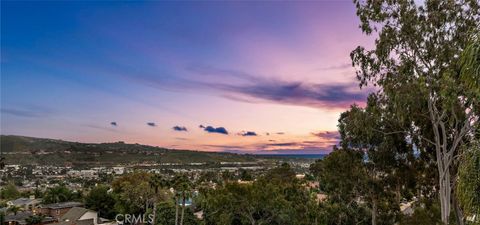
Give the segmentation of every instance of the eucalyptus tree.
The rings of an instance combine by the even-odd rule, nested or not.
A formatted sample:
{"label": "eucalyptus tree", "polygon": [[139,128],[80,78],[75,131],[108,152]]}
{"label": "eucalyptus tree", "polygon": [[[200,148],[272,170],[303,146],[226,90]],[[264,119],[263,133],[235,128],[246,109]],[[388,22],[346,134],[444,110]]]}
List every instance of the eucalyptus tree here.
{"label": "eucalyptus tree", "polygon": [[359,201],[366,185],[367,176],[365,167],[363,163],[363,153],[350,149],[342,148],[336,149],[323,159],[317,161],[311,165],[310,170],[319,181],[321,191],[327,195],[326,200],[320,203],[320,216],[322,224],[333,225],[340,225],[359,224],[366,225],[371,223],[371,217],[368,215],[366,207]]}
{"label": "eucalyptus tree", "polygon": [[366,200],[370,208],[372,224],[393,224],[399,212],[399,207],[401,200],[405,197],[404,193],[414,190],[415,186],[416,171],[414,167],[415,163],[414,150],[412,144],[408,142],[403,133],[393,132],[402,126],[401,121],[392,119],[391,113],[383,107],[382,99],[376,94],[371,94],[368,99],[366,108],[362,108],[354,105],[347,111],[341,114],[339,121],[339,132],[341,136],[341,144],[343,149],[351,149],[359,153],[363,158],[361,167],[365,172],[361,191],[358,195]]}
{"label": "eucalyptus tree", "polygon": [[360,27],[365,34],[376,36],[374,49],[370,50],[360,46],[351,53],[353,65],[357,67],[357,76],[362,86],[372,83],[379,86],[383,95],[389,106],[396,110],[396,118],[409,121],[408,125],[399,131],[405,132],[405,136],[419,140],[416,147],[431,150],[436,161],[442,222],[447,224],[451,210],[452,190],[453,181],[451,171],[455,169],[454,161],[458,154],[460,145],[469,143],[474,127],[478,122],[480,94],[478,73],[462,73],[461,55],[480,28],[480,9],[478,0],[428,0],[417,6],[414,1],[400,0],[367,1],[354,0],[361,23]]}

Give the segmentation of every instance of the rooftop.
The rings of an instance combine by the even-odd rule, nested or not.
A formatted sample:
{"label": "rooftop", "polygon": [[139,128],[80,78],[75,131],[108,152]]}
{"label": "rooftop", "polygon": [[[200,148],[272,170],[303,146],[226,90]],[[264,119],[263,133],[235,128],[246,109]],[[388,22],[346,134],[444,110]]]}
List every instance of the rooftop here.
{"label": "rooftop", "polygon": [[59,209],[66,208],[71,208],[76,207],[83,206],[83,204],[79,202],[63,202],[59,203],[56,203],[44,205],[43,204],[42,208]]}
{"label": "rooftop", "polygon": [[91,211],[93,211],[88,209],[80,207],[73,207],[64,215],[61,218],[62,221],[75,221],[79,219],[87,212]]}

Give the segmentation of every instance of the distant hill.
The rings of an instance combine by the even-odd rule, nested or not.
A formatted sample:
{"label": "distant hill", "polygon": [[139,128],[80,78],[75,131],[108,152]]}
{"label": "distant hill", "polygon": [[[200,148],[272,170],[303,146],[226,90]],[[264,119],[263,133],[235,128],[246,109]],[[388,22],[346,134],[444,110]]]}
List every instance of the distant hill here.
{"label": "distant hill", "polygon": [[122,164],[145,163],[208,163],[231,162],[247,162],[258,161],[259,159],[251,155],[245,155],[230,153],[224,153],[206,152],[182,150],[175,150],[145,145],[135,144],[128,144],[121,142],[93,144],[95,143],[82,143],[51,139],[29,137],[8,135],[0,135],[0,147],[6,158],[6,164],[37,165],[63,165],[80,166],[84,165],[93,166],[104,166]]}

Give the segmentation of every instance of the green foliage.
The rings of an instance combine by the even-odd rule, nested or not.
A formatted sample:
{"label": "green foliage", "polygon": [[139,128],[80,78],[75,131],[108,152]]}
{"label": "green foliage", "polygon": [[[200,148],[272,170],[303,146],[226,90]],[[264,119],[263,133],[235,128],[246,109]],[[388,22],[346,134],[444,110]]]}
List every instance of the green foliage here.
{"label": "green foliage", "polygon": [[248,170],[242,169],[238,172],[240,172],[240,179],[244,181],[252,181],[253,179],[253,177],[250,171]]}
{"label": "green foliage", "polygon": [[43,196],[42,201],[44,204],[56,203],[69,201],[80,200],[81,198],[81,194],[72,192],[72,191],[65,186],[65,185],[61,184],[61,185],[51,188],[47,189]]}
{"label": "green foliage", "polygon": [[134,172],[122,176],[113,181],[112,186],[116,201],[115,206],[115,210],[120,213],[137,214],[145,213],[147,210],[147,206],[151,203],[155,196],[154,190],[151,187],[150,181],[152,174],[144,172]]}
{"label": "green foliage", "polygon": [[473,40],[471,42],[462,53],[460,60],[460,69],[461,67],[460,77],[463,83],[468,87],[474,91],[474,93],[478,94],[477,97],[480,98],[480,33],[473,36]]}
{"label": "green foliage", "polygon": [[441,224],[440,215],[440,206],[438,201],[433,201],[425,199],[417,202],[414,206],[415,209],[413,214],[409,216],[407,215],[402,216],[400,221],[400,225],[416,225],[420,224],[425,225],[437,225]]}
{"label": "green foliage", "polygon": [[322,160],[316,162],[312,167],[316,169],[316,171],[312,171],[319,181],[321,190],[327,194],[329,199],[335,202],[345,203],[353,201],[362,192],[366,176],[365,169],[362,163],[362,154],[352,150],[336,149]]}
{"label": "green foliage", "polygon": [[32,215],[25,219],[25,220],[27,224],[28,225],[37,225],[42,223],[42,222],[45,217],[44,215]]}
{"label": "green foliage", "polygon": [[[290,167],[286,164],[270,171],[264,176],[255,181],[251,184],[240,184],[236,182],[228,182],[214,190],[210,190],[206,193],[204,193],[205,197],[201,204],[205,217],[205,224],[213,225],[216,224],[267,224],[273,225],[278,224],[286,225],[295,224],[317,224],[318,220],[318,209],[317,204],[307,191],[294,176],[288,174],[294,174]],[[282,178],[282,174],[287,175]]]}
{"label": "green foliage", "polygon": [[0,199],[9,200],[11,200],[19,197],[20,196],[20,192],[18,191],[16,187],[13,183],[10,183],[0,189]]}
{"label": "green foliage", "polygon": [[371,218],[370,213],[367,208],[361,205],[354,201],[352,201],[349,203],[328,200],[320,204],[319,217],[322,225],[349,225],[353,224],[364,225],[371,225]]}
{"label": "green foliage", "polygon": [[368,209],[363,205],[358,202],[365,188],[367,178],[366,169],[362,163],[363,155],[359,152],[346,149],[336,149],[323,159],[318,161],[311,166],[311,171],[319,181],[321,191],[328,196],[326,201],[321,203],[320,213],[321,221],[325,224],[337,224],[341,225],[354,224],[370,224],[370,218]]}
{"label": "green foliage", "polygon": [[463,162],[459,169],[457,189],[456,193],[462,207],[466,215],[480,215],[480,145],[478,143],[469,149],[465,150],[466,151],[462,159]]}
{"label": "green foliage", "polygon": [[352,63],[358,68],[357,76],[362,86],[372,84],[380,86],[379,96],[382,103],[381,109],[387,109],[391,113],[385,119],[394,118],[401,125],[399,131],[406,132],[404,138],[408,137],[419,151],[426,166],[433,158],[438,168],[438,196],[440,200],[442,222],[449,223],[450,207],[451,181],[457,166],[452,160],[458,156],[459,143],[469,143],[472,137],[467,135],[478,122],[478,116],[480,112],[480,100],[478,68],[478,45],[475,40],[480,32],[480,2],[476,0],[455,0],[449,1],[429,0],[417,5],[416,1],[391,0],[371,1],[354,0],[361,23],[361,29],[366,34],[376,36],[374,49],[368,50],[360,46],[351,52]]}
{"label": "green foliage", "polygon": [[114,212],[115,200],[113,194],[109,193],[109,186],[100,185],[96,187],[95,187],[86,195],[85,200],[85,206],[90,209],[94,210],[98,212],[100,217],[111,219],[115,218],[115,210]]}
{"label": "green foliage", "polygon": [[[171,202],[160,202],[157,206],[156,221],[155,225],[171,225],[175,224],[175,205]],[[186,208],[185,212],[184,221],[184,225],[198,225],[199,223],[198,219],[195,216],[190,208]]]}

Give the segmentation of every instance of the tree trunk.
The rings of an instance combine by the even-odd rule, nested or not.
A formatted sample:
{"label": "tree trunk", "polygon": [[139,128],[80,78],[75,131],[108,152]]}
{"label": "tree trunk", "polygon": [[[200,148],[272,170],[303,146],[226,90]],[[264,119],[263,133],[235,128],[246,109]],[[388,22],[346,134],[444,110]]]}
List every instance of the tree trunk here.
{"label": "tree trunk", "polygon": [[178,206],[179,208],[178,203],[178,199],[177,197],[173,198],[175,199],[175,225],[178,225],[178,213],[179,211]]}
{"label": "tree trunk", "polygon": [[183,225],[184,218],[185,204],[186,198],[185,193],[183,193],[182,200],[182,209],[181,216],[180,225]]}
{"label": "tree trunk", "polygon": [[[445,225],[449,223],[449,218],[451,210],[451,186],[450,171],[448,167],[444,169],[439,171],[440,180],[439,183],[440,188],[439,193],[440,202],[441,210],[441,217],[442,221]],[[444,162],[439,162],[437,161],[442,161],[441,159],[436,161],[440,164]]]}
{"label": "tree trunk", "polygon": [[372,203],[372,225],[376,225],[377,223],[377,205],[376,200],[373,200]]}

